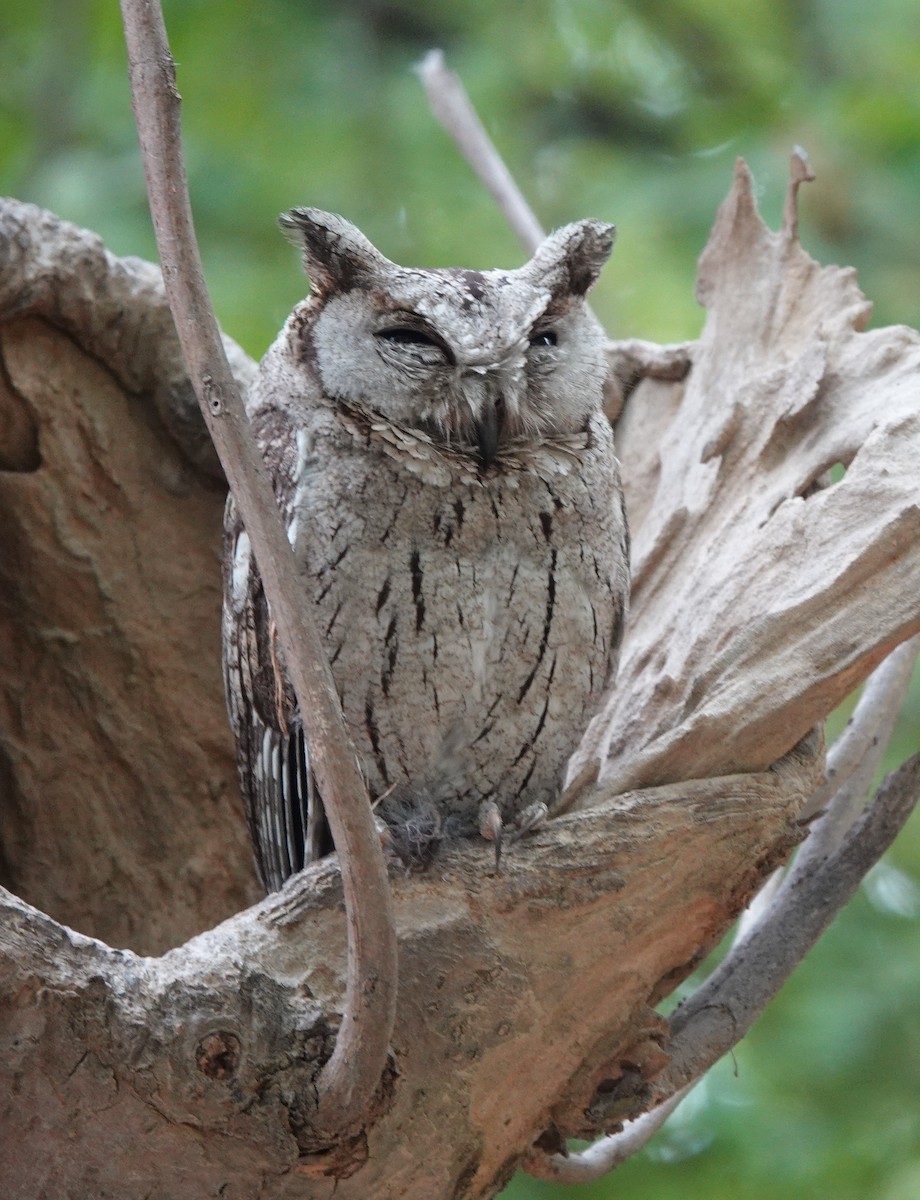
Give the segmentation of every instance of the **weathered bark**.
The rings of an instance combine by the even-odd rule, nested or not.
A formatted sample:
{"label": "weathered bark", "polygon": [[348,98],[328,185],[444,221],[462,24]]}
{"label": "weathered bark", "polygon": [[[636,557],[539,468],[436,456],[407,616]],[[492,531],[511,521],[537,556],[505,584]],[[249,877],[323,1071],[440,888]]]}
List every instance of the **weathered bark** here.
{"label": "weathered bark", "polygon": [[[501,877],[490,872],[488,847],[456,845],[424,875],[393,878],[400,945],[400,1004],[389,1069],[363,1137],[335,1150],[318,1143],[311,1126],[314,1080],[332,1044],[345,975],[345,931],[336,861],[319,863],[274,896],[156,960],[108,949],[8,897],[0,930],[1,1067],[8,1080],[0,1168],[11,1195],[491,1197],[542,1133],[545,1146],[612,1126],[654,1099],[650,1081],[667,1066],[666,1027],[650,1008],[687,974],[802,833],[795,817],[823,775],[818,739],[802,737],[897,642],[920,628],[920,522],[915,479],[920,452],[919,339],[908,330],[855,331],[866,311],[849,273],[816,268],[798,247],[792,227],[771,235],[760,223],[742,170],[701,265],[709,319],[685,383],[643,382],[629,394],[618,431],[635,537],[635,592],[621,678],[607,710],[591,729],[581,761],[610,744],[600,784],[581,797],[585,806],[515,846]],[[216,539],[221,495],[179,452],[143,394],[127,400],[91,352],[119,379],[129,378],[118,351],[142,349],[152,366],[130,386],[150,396],[159,355],[172,362],[169,335],[139,342],[140,314],[163,304],[147,267],[108,259],[92,278],[56,262],[55,237],[75,245],[87,236],[13,206],[18,262],[4,264],[6,313],[35,309],[29,270],[57,279],[41,312],[82,346],[35,322],[3,330],[16,394],[11,455],[34,467],[28,422],[38,429],[39,469],[0,478],[5,520],[3,584],[10,627],[3,736],[17,838],[5,837],[8,879],[58,919],[146,949],[176,942],[242,902],[249,885],[217,679]],[[137,271],[154,291],[113,305],[111,290]],[[819,476],[837,460],[849,465],[844,481],[822,491]],[[160,484],[164,462],[182,479],[181,496]],[[82,305],[69,301],[71,276],[81,276]],[[41,738],[26,744],[26,716]],[[24,248],[29,220],[39,241]]]}
{"label": "weathered bark", "polygon": [[[920,335],[902,326],[863,332],[871,310],[850,269],[818,266],[797,242],[792,204],[780,232],[768,231],[756,210],[749,173],[742,162],[700,262],[698,292],[708,316],[685,383],[644,380],[630,397],[616,432],[634,535],[632,614],[615,690],[586,744],[605,758],[604,780],[614,790],[766,767],[841,701],[894,647],[920,629]],[[823,488],[825,473],[837,463],[847,468],[843,480]]]}
{"label": "weathered bark", "polygon": [[232,745],[221,706],[219,612],[220,528],[224,491],[195,424],[197,407],[184,376],[157,269],[137,260],[117,260],[104,252],[100,240],[29,206],[6,206],[0,229],[4,425],[0,482],[0,608],[3,802],[0,811],[2,882],[53,916],[116,945],[161,952],[257,898],[239,804]]}
{"label": "weathered bark", "polygon": [[[793,814],[819,775],[814,754],[791,756],[777,772],[654,790],[562,819],[517,849],[500,877],[491,872],[488,846],[457,846],[431,873],[393,880],[400,948],[400,996],[391,1067],[365,1141],[347,1150],[348,1179],[322,1178],[337,1162],[311,1152],[312,1081],[330,1045],[345,973],[345,932],[337,867],[326,861],[293,880],[283,891],[160,959],[140,959],[73,934],[8,898],[0,942],[14,973],[2,981],[5,1070],[27,1084],[3,1111],[8,1179],[38,1179],[44,1188],[93,1184],[95,1196],[250,1196],[435,1197],[491,1195],[507,1178],[524,1150],[551,1124],[564,1133],[590,1133],[586,1110],[599,1086],[632,1071],[650,1075],[663,1066],[663,1023],[647,1007],[685,975],[795,838]],[[77,1125],[79,1151],[61,1134]],[[135,1193],[124,1189],[132,1179],[146,1181]]]}

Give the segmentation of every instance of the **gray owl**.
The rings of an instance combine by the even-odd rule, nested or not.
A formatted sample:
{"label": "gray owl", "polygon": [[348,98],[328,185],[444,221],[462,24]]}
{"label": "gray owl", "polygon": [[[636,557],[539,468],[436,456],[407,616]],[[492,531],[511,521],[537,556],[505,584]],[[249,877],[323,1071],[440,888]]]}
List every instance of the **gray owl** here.
{"label": "gray owl", "polygon": [[[628,595],[628,537],[611,430],[601,408],[606,371],[605,335],[584,301],[612,247],[613,227],[589,219],[557,230],[517,271],[420,270],[387,261],[348,221],[315,209],[296,209],[280,219],[302,248],[312,294],[295,308],[262,363],[246,405],[320,627],[346,720],[378,813],[403,849],[431,847],[443,837],[509,834],[552,806],[562,787],[566,765],[612,677]],[[242,789],[260,875],[269,891],[329,848],[303,730],[245,530],[231,496],[226,509],[224,660],[229,713],[237,741]]]}

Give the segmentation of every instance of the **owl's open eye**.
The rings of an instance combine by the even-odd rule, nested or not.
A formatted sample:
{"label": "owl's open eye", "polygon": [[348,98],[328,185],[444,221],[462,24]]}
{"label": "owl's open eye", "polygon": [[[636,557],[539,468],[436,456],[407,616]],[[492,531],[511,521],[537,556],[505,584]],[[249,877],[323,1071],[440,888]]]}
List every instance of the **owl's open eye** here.
{"label": "owl's open eye", "polygon": [[558,337],[555,331],[551,329],[545,329],[532,334],[529,339],[529,346],[538,348],[551,347],[558,345]]}

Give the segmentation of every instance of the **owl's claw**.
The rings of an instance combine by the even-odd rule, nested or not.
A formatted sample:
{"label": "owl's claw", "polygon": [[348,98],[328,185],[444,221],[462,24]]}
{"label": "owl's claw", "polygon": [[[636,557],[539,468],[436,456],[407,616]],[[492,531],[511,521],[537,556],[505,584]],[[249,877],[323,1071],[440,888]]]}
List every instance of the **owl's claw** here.
{"label": "owl's claw", "polygon": [[527,833],[541,826],[548,816],[549,811],[548,804],[541,802],[537,802],[529,806],[516,816],[514,826],[507,836],[507,843],[511,845]]}
{"label": "owl's claw", "polygon": [[495,865],[497,874],[501,869],[501,858],[503,834],[503,824],[500,811],[497,804],[493,801],[485,801],[480,805],[479,816],[479,830],[482,837],[494,842],[495,854]]}
{"label": "owl's claw", "polygon": [[500,811],[495,801],[485,801],[479,808],[479,829],[481,836],[495,843],[495,860],[496,872],[500,872],[503,845],[512,845],[529,832],[541,826],[548,816],[548,806],[543,802],[534,803],[518,814],[510,828],[503,824]]}

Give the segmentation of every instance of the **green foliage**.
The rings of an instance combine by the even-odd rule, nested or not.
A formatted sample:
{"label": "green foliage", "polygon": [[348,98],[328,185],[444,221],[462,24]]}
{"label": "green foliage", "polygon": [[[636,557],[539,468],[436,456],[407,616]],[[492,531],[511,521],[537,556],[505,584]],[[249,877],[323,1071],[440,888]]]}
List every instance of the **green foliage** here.
{"label": "green foliage", "polygon": [[[780,215],[791,145],[804,144],[819,178],[802,195],[802,237],[816,258],[855,264],[880,322],[920,325],[915,208],[920,182],[920,9],[912,0],[876,0],[869,10],[852,0],[737,0],[504,0],[271,0],[239,5],[167,0],[166,15],[182,93],[191,188],[205,264],[221,323],[254,354],[260,354],[305,288],[295,256],[274,228],[275,214],[294,204],[315,204],[348,215],[392,258],[430,265],[514,265],[522,256],[499,214],[429,114],[412,67],[429,48],[440,45],[462,76],[499,147],[547,227],[588,215],[617,221],[621,237],[597,295],[597,307],[612,333],[666,341],[695,336],[702,318],[693,296],[693,266],[740,153],[754,168],[768,220]],[[605,1182],[563,1190],[518,1177],[505,1194],[515,1200],[562,1196],[640,1198],[794,1197],[798,1200],[910,1200],[920,1194],[920,953],[917,936],[920,825],[915,822],[730,1061],[721,1063],[647,1150]],[[0,152],[5,189],[98,231],[115,252],[153,257],[154,249],[134,134],[117,7],[111,0],[0,1],[5,34],[0,44],[3,91]],[[920,686],[891,755],[903,758],[920,743]]]}

